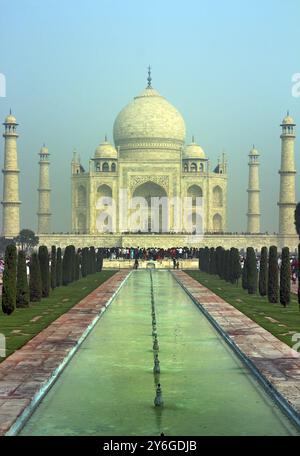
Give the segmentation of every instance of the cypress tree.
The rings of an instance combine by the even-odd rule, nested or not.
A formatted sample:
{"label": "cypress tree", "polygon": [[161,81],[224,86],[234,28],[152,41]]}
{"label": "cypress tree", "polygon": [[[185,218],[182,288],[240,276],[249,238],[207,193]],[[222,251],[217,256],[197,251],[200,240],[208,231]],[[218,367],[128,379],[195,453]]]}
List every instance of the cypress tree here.
{"label": "cypress tree", "polygon": [[52,291],[57,285],[57,275],[56,260],[57,262],[56,255],[56,246],[53,245],[51,249],[51,268],[50,273],[51,281],[51,285]]}
{"label": "cypress tree", "polygon": [[261,250],[260,264],[259,277],[259,293],[262,297],[267,295],[267,288],[268,268],[268,251],[267,247],[262,247]]}
{"label": "cypress tree", "polygon": [[29,306],[30,297],[29,296],[29,287],[28,283],[27,274],[26,255],[24,251],[20,250],[18,253],[17,271],[16,294],[16,308],[24,308]]}
{"label": "cypress tree", "polygon": [[242,273],[242,287],[244,290],[248,290],[248,279],[247,262],[247,256],[244,256],[244,259]]}
{"label": "cypress tree", "polygon": [[209,273],[209,269],[210,255],[210,251],[208,247],[206,246],[204,250],[204,262],[205,272],[208,273]]}
{"label": "cypress tree", "polygon": [[224,278],[228,283],[230,280],[230,273],[231,275],[230,266],[230,250],[227,249],[225,252],[225,261],[224,274]]}
{"label": "cypress tree", "polygon": [[62,285],[62,261],[61,248],[59,247],[57,248],[56,265],[56,286],[58,287]]}
{"label": "cypress tree", "polygon": [[238,249],[234,248],[231,248],[230,253],[230,279],[231,283],[235,283],[238,284],[238,281],[241,275],[241,267],[239,253]]}
{"label": "cypress tree", "polygon": [[62,283],[65,287],[66,286],[71,282],[71,251],[70,247],[72,247],[68,245],[65,249],[63,257],[62,266]]}
{"label": "cypress tree", "polygon": [[3,275],[2,298],[2,309],[4,313],[8,315],[12,314],[15,309],[16,305],[16,284],[17,262],[17,255],[16,246],[10,243],[6,248],[5,252],[4,267]]}
{"label": "cypress tree", "polygon": [[222,252],[223,248],[220,246],[218,246],[215,253],[216,259],[216,273],[221,279],[221,270],[222,256]]}
{"label": "cypress tree", "polygon": [[285,307],[290,303],[291,281],[291,268],[290,263],[289,248],[285,246],[282,250],[282,259],[280,271],[280,303]]}
{"label": "cypress tree", "polygon": [[211,247],[209,253],[209,274],[215,274],[215,251],[214,247]]}
{"label": "cypress tree", "polygon": [[41,301],[42,295],[42,285],[40,267],[38,255],[36,252],[33,252],[31,256],[30,263],[30,276],[29,280],[30,300],[32,302],[36,302]]}
{"label": "cypress tree", "polygon": [[40,267],[41,276],[42,284],[42,297],[47,297],[49,296],[50,288],[50,281],[49,260],[49,255],[48,250],[46,246],[40,246],[38,252]]}
{"label": "cypress tree", "polygon": [[96,268],[97,272],[100,272],[102,270],[103,264],[103,259],[102,252],[100,248],[98,248],[96,260],[97,265]]}
{"label": "cypress tree", "polygon": [[88,248],[86,247],[82,249],[81,266],[81,271],[82,277],[86,277],[88,274]]}
{"label": "cypress tree", "polygon": [[96,271],[96,259],[95,250],[94,246],[91,246],[89,250],[89,272],[90,274],[94,274]]}
{"label": "cypress tree", "polygon": [[271,246],[269,250],[269,254],[268,275],[268,299],[270,303],[277,303],[279,298],[279,294],[278,273],[277,246]]}
{"label": "cypress tree", "polygon": [[74,245],[70,245],[70,282],[74,282],[76,273],[76,252],[75,247]]}
{"label": "cypress tree", "polygon": [[222,249],[221,254],[221,278],[224,279],[225,279],[226,271],[226,251],[223,247]]}
{"label": "cypress tree", "polygon": [[247,277],[248,293],[251,294],[255,294],[257,290],[257,268],[256,257],[254,249],[252,247],[248,247],[247,250]]}
{"label": "cypress tree", "polygon": [[80,254],[77,252],[75,255],[75,269],[74,280],[76,281],[80,279]]}

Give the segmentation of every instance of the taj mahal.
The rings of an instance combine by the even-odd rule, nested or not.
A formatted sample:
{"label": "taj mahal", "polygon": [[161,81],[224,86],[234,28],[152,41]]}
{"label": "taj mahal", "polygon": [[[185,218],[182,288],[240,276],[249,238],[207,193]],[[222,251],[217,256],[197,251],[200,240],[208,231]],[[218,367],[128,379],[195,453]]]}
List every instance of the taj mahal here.
{"label": "taj mahal", "polygon": [[[295,122],[288,113],[281,123],[281,148],[280,191],[278,200],[279,222],[278,235],[260,234],[260,208],[259,151],[253,146],[249,153],[249,176],[248,189],[247,234],[227,234],[227,159],[224,153],[213,166],[207,155],[193,137],[191,142],[186,141],[185,121],[179,111],[152,86],[151,72],[149,68],[146,88],[122,109],[116,118],[113,127],[113,145],[106,138],[95,150],[86,168],[77,152],[73,153],[71,164],[72,197],[71,218],[71,234],[51,234],[50,154],[45,144],[41,149],[39,155],[38,217],[37,232],[41,243],[49,246],[53,244],[63,247],[71,243],[78,247],[93,245],[109,247],[118,246],[163,247],[184,246],[187,242],[197,248],[201,245],[245,248],[251,246],[258,248],[265,245],[289,246],[291,250],[297,249],[298,239],[294,225],[294,212],[296,204],[295,189],[296,172],[294,162]],[[167,230],[162,231],[160,223],[161,213],[160,207],[158,227],[154,229],[148,216],[145,232],[135,231],[128,223],[125,228],[117,214],[114,230],[107,231],[99,229],[97,222],[99,211],[98,198],[110,198],[119,204],[121,191],[129,198],[142,196],[149,204],[150,212],[152,197],[173,199],[186,197],[203,199],[202,212],[204,235],[200,238],[175,227],[174,207],[168,206],[169,213]],[[17,120],[11,113],[6,118],[4,124],[5,149],[4,154],[3,220],[2,235],[9,238],[18,235],[20,227],[19,173],[17,151]]]}

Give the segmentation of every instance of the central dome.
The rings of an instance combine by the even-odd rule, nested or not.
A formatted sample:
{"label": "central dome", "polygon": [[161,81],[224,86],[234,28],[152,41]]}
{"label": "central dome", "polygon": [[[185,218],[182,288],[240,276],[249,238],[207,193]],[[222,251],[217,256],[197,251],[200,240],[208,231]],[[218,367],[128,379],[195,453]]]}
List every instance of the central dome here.
{"label": "central dome", "polygon": [[165,142],[178,145],[183,145],[185,137],[185,123],[183,118],[177,109],[155,90],[149,86],[119,113],[114,123],[113,131],[115,146],[125,146],[134,143],[143,143],[154,142],[156,143]]}

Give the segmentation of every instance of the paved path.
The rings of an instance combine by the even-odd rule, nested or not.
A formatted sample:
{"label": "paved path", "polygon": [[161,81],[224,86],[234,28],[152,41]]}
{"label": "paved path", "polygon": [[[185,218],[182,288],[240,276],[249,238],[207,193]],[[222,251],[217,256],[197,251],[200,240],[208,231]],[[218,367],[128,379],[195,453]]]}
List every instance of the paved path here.
{"label": "paved path", "polygon": [[66,313],[61,316],[31,340],[23,347],[10,356],[0,364],[0,435],[5,435],[20,415],[31,407],[40,393],[55,374],[62,364],[75,349],[82,337],[98,316],[101,311],[105,310],[106,305],[130,271],[124,270],[115,274]]}
{"label": "paved path", "polygon": [[177,279],[193,297],[221,328],[222,330],[226,332],[230,339],[254,366],[271,387],[275,388],[283,398],[296,413],[300,420],[300,354],[286,345],[225,301],[182,271],[171,271]]}

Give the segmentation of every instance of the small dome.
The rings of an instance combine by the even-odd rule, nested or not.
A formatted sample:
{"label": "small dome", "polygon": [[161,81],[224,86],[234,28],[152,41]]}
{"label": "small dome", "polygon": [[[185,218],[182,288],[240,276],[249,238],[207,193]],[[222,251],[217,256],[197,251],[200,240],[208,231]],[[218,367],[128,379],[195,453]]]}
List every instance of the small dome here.
{"label": "small dome", "polygon": [[97,158],[111,158],[116,159],[118,154],[117,153],[116,149],[106,140],[98,146],[95,151],[94,157]]}
{"label": "small dome", "polygon": [[259,153],[257,149],[253,146],[254,147],[250,150],[249,155],[250,156],[259,156]]}
{"label": "small dome", "polygon": [[192,143],[186,146],[183,153],[183,158],[187,159],[189,158],[200,159],[204,159],[205,157],[205,153],[201,147],[193,140]]}
{"label": "small dome", "polygon": [[5,119],[5,123],[8,124],[16,124],[17,122],[16,123],[16,118],[10,113]]}
{"label": "small dome", "polygon": [[149,143],[160,141],[173,143],[178,145],[183,144],[185,136],[185,124],[183,118],[177,109],[155,90],[151,87],[147,87],[142,93],[134,98],[118,115],[114,124],[114,141],[116,146],[121,145],[125,145],[132,142]]}
{"label": "small dome", "polygon": [[45,144],[41,147],[40,154],[49,154],[48,149],[45,145]]}
{"label": "small dome", "polygon": [[289,115],[289,112],[288,115],[283,119],[282,124],[283,125],[295,125],[294,119]]}

